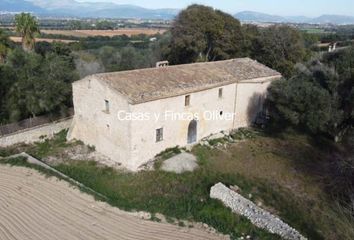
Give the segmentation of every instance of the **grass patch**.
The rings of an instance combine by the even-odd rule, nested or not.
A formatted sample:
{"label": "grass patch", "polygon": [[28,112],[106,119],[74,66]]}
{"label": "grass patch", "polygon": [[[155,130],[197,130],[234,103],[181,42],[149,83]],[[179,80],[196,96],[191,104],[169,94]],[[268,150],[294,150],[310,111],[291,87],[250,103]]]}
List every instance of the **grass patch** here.
{"label": "grass patch", "polygon": [[240,141],[243,140],[252,139],[260,135],[262,133],[255,130],[256,129],[246,128],[241,128],[236,130],[235,130],[230,133],[229,136],[225,136],[221,138],[213,139],[208,140],[208,143],[212,146],[217,146],[221,144],[230,143],[230,141],[229,137],[231,137],[232,140],[236,140]]}
{"label": "grass patch", "polygon": [[[56,134],[55,134],[53,138],[49,139],[42,139],[42,141],[36,142],[32,144],[19,144],[15,145],[5,148],[0,148],[0,157],[6,157],[23,152],[25,152],[38,159],[42,159],[48,156],[54,156],[59,153],[60,153],[69,147],[81,144],[84,144],[79,141],[67,143],[66,138],[68,130],[63,130]],[[90,149],[94,149],[93,147],[89,147]]]}
{"label": "grass patch", "polygon": [[234,131],[230,134],[231,137],[236,140],[240,140],[253,139],[261,134],[261,132],[254,130],[256,129],[246,128],[241,128]]}
{"label": "grass patch", "polygon": [[71,144],[67,143],[66,139],[67,133],[68,130],[62,130],[62,131],[56,134],[55,135],[52,139],[46,139],[42,142],[37,142],[28,148],[27,153],[35,157],[36,158],[41,159],[49,155],[54,155],[59,152],[73,144]]}
{"label": "grass patch", "polygon": [[[221,232],[229,234],[235,239],[248,234],[255,239],[277,239],[277,237],[257,228],[246,219],[233,213],[218,201],[209,198],[210,187],[219,181],[229,185],[238,185],[242,190],[241,194],[247,197],[250,193],[253,201],[262,203],[263,207],[271,212],[280,216],[284,221],[300,231],[304,235],[310,239],[345,239],[350,223],[344,221],[331,206],[329,199],[324,195],[315,178],[309,177],[310,173],[308,168],[312,168],[323,156],[311,146],[308,138],[294,133],[273,138],[267,136],[263,133],[251,130],[243,130],[233,137],[246,140],[232,145],[226,151],[222,151],[201,146],[196,146],[192,151],[198,158],[200,168],[192,173],[177,174],[160,171],[148,171],[137,173],[130,173],[118,171],[111,168],[98,166],[93,162],[74,162],[57,166],[59,170],[107,197],[110,204],[125,210],[147,211],[153,213],[162,213],[168,218],[180,220],[184,219],[206,223]],[[159,155],[163,159],[178,154],[177,149],[170,149]]]}
{"label": "grass patch", "polygon": [[235,238],[239,237],[246,233],[260,239],[277,239],[277,237],[255,227],[245,218],[235,215],[220,202],[209,198],[209,191],[211,186],[220,181],[235,184],[241,182],[243,187],[251,189],[252,185],[239,176],[218,174],[201,169],[193,173],[187,173],[179,175],[160,171],[151,171],[136,173],[137,174],[120,172],[108,167],[98,167],[95,162],[75,162],[69,165],[63,164],[56,167],[60,171],[100,193],[106,196],[110,204],[129,211],[147,211],[153,213],[161,213],[171,218],[192,220],[205,223],[217,229],[218,231],[229,234]]}
{"label": "grass patch", "polygon": [[194,154],[198,155],[200,164],[205,168],[228,174],[238,174],[253,182],[264,183],[257,186],[252,193],[255,200],[261,200],[266,208],[270,208],[285,221],[311,239],[354,239],[353,229],[354,223],[352,218],[341,213],[331,197],[325,191],[326,184],[323,178],[326,171],[325,167],[332,156],[327,150],[322,150],[323,144],[319,145],[306,135],[301,135],[295,132],[288,132],[274,137],[261,132],[245,141],[232,145],[225,151],[212,150],[199,146],[194,149]]}
{"label": "grass patch", "polygon": [[156,157],[161,158],[166,160],[167,159],[173,157],[173,156],[181,153],[182,152],[180,148],[178,147],[180,146],[175,146],[177,147],[169,148],[160,153],[156,155]]}
{"label": "grass patch", "polygon": [[11,148],[0,148],[0,157],[7,157],[18,153],[19,152],[15,150],[17,149]]}
{"label": "grass patch", "polygon": [[212,146],[216,146],[220,144],[223,144],[229,142],[224,138],[217,138],[219,139],[214,139],[208,140],[208,143]]}
{"label": "grass patch", "polygon": [[[327,153],[321,150],[306,136],[291,132],[274,137],[254,130],[242,129],[231,134],[232,138],[240,141],[236,144],[230,144],[226,150],[211,149],[204,146],[197,146],[191,151],[197,156],[200,167],[193,173],[176,174],[159,171],[145,171],[137,173],[132,173],[120,171],[107,167],[103,167],[94,162],[74,161],[57,165],[55,168],[97,192],[107,197],[107,202],[124,210],[133,211],[146,211],[151,213],[152,219],[158,221],[157,212],[165,215],[167,220],[178,224],[185,225],[182,220],[196,221],[205,223],[223,233],[230,234],[233,239],[250,235],[254,239],[280,239],[280,238],[254,226],[247,219],[232,213],[229,209],[224,207],[221,202],[209,198],[210,187],[219,182],[229,185],[236,185],[240,187],[242,195],[246,197],[252,195],[251,200],[256,203],[260,202],[265,209],[280,216],[284,221],[301,232],[305,236],[311,239],[354,239],[353,220],[338,208],[324,192],[318,174],[323,173],[321,164],[326,157]],[[28,147],[36,157],[44,157],[54,155],[71,145],[65,142],[65,133],[60,133],[52,140],[48,140]],[[157,156],[160,160],[156,162],[157,170],[162,161],[180,153],[180,149],[177,147],[166,150]],[[24,164],[19,160],[16,164]]]}

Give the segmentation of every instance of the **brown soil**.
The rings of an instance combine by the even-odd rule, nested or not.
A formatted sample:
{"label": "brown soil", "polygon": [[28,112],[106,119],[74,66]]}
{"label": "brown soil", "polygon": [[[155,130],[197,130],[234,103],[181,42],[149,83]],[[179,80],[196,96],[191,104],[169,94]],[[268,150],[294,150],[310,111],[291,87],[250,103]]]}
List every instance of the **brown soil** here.
{"label": "brown soil", "polygon": [[32,169],[21,167],[13,167],[2,165],[0,167],[0,240],[18,240],[22,239],[31,240],[57,240],[70,240],[83,239],[87,240],[108,239],[159,239],[163,240],[174,239],[178,240],[183,239],[224,239],[220,235],[206,231],[205,229],[196,227],[192,228],[187,228],[165,223],[160,223],[142,219],[141,214],[125,212],[101,202],[96,202],[92,196],[83,193],[72,187],[66,182],[53,177],[48,178],[36,171]]}

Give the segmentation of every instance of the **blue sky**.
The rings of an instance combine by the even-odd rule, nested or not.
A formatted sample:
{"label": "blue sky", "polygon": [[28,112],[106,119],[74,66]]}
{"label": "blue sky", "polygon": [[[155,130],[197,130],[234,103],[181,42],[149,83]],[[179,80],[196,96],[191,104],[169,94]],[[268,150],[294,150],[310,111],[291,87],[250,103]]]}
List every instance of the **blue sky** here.
{"label": "blue sky", "polygon": [[265,13],[283,15],[295,15],[316,16],[324,14],[333,14],[350,15],[354,16],[354,0],[79,0],[77,1],[100,2],[114,2],[120,4],[132,4],[150,8],[183,8],[193,3],[199,3],[215,7],[216,8],[221,9],[230,13],[235,13],[241,11],[247,10],[265,12]]}

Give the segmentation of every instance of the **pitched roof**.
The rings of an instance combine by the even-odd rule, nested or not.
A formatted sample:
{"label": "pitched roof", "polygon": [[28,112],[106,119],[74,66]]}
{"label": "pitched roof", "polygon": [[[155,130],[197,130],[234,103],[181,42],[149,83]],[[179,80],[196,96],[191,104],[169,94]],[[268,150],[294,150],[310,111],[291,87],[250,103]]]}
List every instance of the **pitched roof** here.
{"label": "pitched roof", "polygon": [[130,103],[135,104],[176,96],[183,95],[233,83],[264,78],[280,78],[281,74],[255,61],[248,58],[240,58],[231,60],[170,66],[161,68],[151,68],[128,71],[98,74],[91,76],[100,81],[127,97]]}

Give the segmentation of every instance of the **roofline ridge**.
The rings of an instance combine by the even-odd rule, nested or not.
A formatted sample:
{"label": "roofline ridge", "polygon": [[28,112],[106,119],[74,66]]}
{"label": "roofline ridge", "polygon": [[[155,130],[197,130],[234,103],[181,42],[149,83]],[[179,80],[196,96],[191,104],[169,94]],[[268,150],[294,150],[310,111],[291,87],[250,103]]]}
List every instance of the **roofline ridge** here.
{"label": "roofline ridge", "polygon": [[152,71],[158,69],[160,70],[161,68],[161,71],[165,69],[174,68],[184,66],[189,66],[205,64],[213,64],[223,62],[232,62],[236,60],[248,60],[259,63],[259,62],[248,57],[244,57],[242,58],[235,58],[223,60],[216,61],[202,62],[189,63],[172,65],[160,68],[152,67],[143,68],[137,69],[128,70],[118,71],[113,72],[99,73],[88,75],[89,76],[98,76],[96,77],[102,76],[106,76],[112,74],[122,73],[131,72],[136,72],[144,70],[145,71]]}

